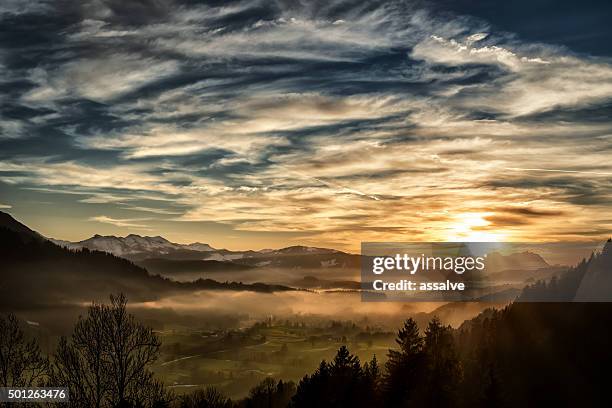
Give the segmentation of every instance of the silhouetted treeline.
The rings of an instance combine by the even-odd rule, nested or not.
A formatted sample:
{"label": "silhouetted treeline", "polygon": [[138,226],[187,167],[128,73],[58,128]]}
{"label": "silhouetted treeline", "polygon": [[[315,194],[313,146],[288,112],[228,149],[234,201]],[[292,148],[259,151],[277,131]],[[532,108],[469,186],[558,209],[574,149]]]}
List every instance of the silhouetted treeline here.
{"label": "silhouetted treeline", "polygon": [[416,408],[550,406],[609,406],[608,373],[612,363],[612,354],[609,350],[612,339],[612,305],[600,303],[521,303],[512,305],[501,311],[489,311],[455,330],[433,318],[422,335],[413,319],[407,320],[397,336],[398,348],[390,351],[384,369],[380,369],[376,361],[363,364],[343,345],[331,362],[322,362],[316,371],[300,380],[295,394],[289,403],[275,402],[264,406],[276,408],[285,407],[412,407]]}
{"label": "silhouetted treeline", "polygon": [[[305,376],[298,384],[267,379],[251,390],[249,397],[234,402],[210,388],[179,397],[171,395],[151,374],[150,365],[158,357],[160,344],[154,333],[127,314],[125,297],[111,297],[111,305],[93,304],[86,316],[78,321],[70,339],[63,339],[50,360],[41,355],[36,343],[26,340],[13,316],[0,319],[0,386],[15,384],[44,384],[68,386],[75,406],[128,407],[281,408],[322,408],[397,407],[434,408],[552,406],[610,406],[608,373],[612,365],[612,303],[514,303],[501,310],[488,310],[456,329],[443,325],[436,317],[421,329],[413,319],[407,319],[395,337],[397,346],[388,352],[386,364],[381,368],[376,358],[363,364],[345,345],[341,347],[331,362],[322,361],[313,373]],[[554,299],[560,287],[568,288],[573,281],[576,294],[595,284],[593,278],[605,283],[612,273],[612,243],[608,242],[603,251],[580,264],[557,281],[538,286],[539,295]]]}
{"label": "silhouetted treeline", "polygon": [[577,265],[559,276],[554,276],[548,281],[539,281],[524,288],[517,301],[522,302],[612,302],[612,240],[608,240],[604,246],[601,253],[593,253],[588,260],[585,259]]}
{"label": "silhouetted treeline", "polygon": [[[612,304],[568,302],[581,296],[612,296],[612,244],[609,240],[600,254],[595,254],[558,278],[529,287],[524,291],[522,301],[533,297],[548,303],[515,303],[500,311],[488,310],[455,330],[434,318],[422,332],[414,320],[408,319],[397,333],[397,349],[390,350],[384,372],[377,380],[368,382],[368,365],[360,366],[358,360],[343,346],[332,363],[322,362],[319,368],[300,382],[292,402],[293,407],[367,407],[372,406],[395,407],[496,407],[533,406],[610,406],[607,373],[612,366]],[[567,303],[550,303],[561,299]]]}
{"label": "silhouetted treeline", "polygon": [[74,406],[119,407],[249,408],[352,407],[501,407],[528,406],[609,406],[608,371],[612,364],[609,346],[612,342],[612,305],[605,303],[517,303],[499,311],[489,310],[455,330],[434,318],[422,332],[414,320],[408,319],[397,333],[397,347],[388,351],[388,361],[381,367],[376,358],[363,364],[343,345],[331,362],[322,361],[316,371],[306,376],[297,384],[268,378],[251,390],[249,397],[233,402],[211,388],[178,397],[168,393],[149,371],[149,367],[159,354],[159,341],[151,331],[134,320],[125,310],[125,298],[113,298],[110,305],[93,304],[86,316],[78,321],[71,337],[62,340],[50,359],[42,356],[35,342],[25,338],[16,319],[11,316],[0,319],[0,386],[17,384],[32,385],[64,385],[69,387]]}

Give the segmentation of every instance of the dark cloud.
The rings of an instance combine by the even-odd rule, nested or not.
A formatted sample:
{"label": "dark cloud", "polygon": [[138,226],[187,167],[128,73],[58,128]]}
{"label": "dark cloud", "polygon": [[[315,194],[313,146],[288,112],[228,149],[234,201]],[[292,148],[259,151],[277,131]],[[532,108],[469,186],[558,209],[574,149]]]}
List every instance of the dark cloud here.
{"label": "dark cloud", "polygon": [[554,196],[561,201],[566,201],[578,205],[601,205],[609,203],[612,193],[612,184],[609,179],[601,181],[591,180],[585,180],[585,178],[571,177],[547,177],[530,177],[498,179],[487,182],[486,186],[496,189],[503,189],[540,190],[544,189],[554,191]]}
{"label": "dark cloud", "polygon": [[505,215],[492,215],[484,217],[484,220],[492,224],[485,227],[473,227],[474,230],[484,230],[502,227],[513,226],[521,226],[530,224],[532,222],[530,220],[524,217],[511,216]]}
{"label": "dark cloud", "polygon": [[500,207],[493,209],[497,212],[500,212],[525,216],[542,217],[555,217],[563,215],[563,211],[542,209],[537,209],[529,207]]}

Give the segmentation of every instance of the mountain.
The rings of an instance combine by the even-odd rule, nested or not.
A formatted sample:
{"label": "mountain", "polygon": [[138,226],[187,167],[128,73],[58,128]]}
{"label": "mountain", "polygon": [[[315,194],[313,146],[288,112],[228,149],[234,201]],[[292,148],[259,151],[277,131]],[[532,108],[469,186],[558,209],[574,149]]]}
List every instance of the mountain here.
{"label": "mountain", "polygon": [[[19,222],[8,214],[0,212],[0,258],[2,262],[0,285],[0,310],[14,310],[18,308],[49,307],[106,299],[110,293],[124,292],[132,301],[151,301],[174,293],[203,290],[225,290],[267,292],[294,290],[285,286],[259,283],[247,284],[236,282],[219,282],[209,279],[200,279],[190,282],[179,282],[156,275],[152,275],[145,269],[128,260],[109,253],[86,248],[74,249],[59,246]],[[126,242],[136,245],[142,245],[143,241],[133,236]],[[163,238],[152,241],[162,247],[165,245]]]}
{"label": "mountain", "polygon": [[[51,240],[60,246],[64,246],[70,249],[80,249],[84,248],[112,253],[117,256],[135,258],[144,258],[163,255],[176,255],[184,251],[197,252],[199,257],[205,257],[211,252],[215,250],[207,244],[197,243],[184,245],[173,243],[162,237],[158,236],[153,237],[131,234],[124,237],[96,235],[84,241],[72,242],[57,240]],[[199,254],[202,252],[206,254]]]}
{"label": "mountain", "polygon": [[494,252],[487,254],[486,263],[487,272],[499,272],[507,270],[535,270],[549,267],[550,265],[538,254],[528,251],[517,253],[507,255],[503,255],[498,252]]}
{"label": "mountain", "polygon": [[609,406],[608,377],[600,375],[607,372],[612,364],[612,353],[608,352],[612,339],[612,241],[608,240],[601,251],[546,282],[540,281],[524,289],[517,301],[500,310],[487,310],[471,320],[465,321],[454,334],[456,349],[463,363],[464,382],[461,388],[466,406],[503,406],[507,407],[530,406]]}
{"label": "mountain", "polygon": [[296,287],[312,289],[339,289],[356,290],[360,290],[362,286],[361,282],[357,281],[343,280],[344,281],[335,280],[331,280],[323,279],[312,276],[306,276],[301,279],[297,280],[292,283]]}
{"label": "mountain", "polygon": [[52,240],[55,244],[71,249],[80,249],[84,248],[110,253],[114,255],[126,258],[146,267],[150,266],[158,272],[163,274],[170,275],[175,271],[206,272],[218,270],[228,271],[234,269],[238,270],[248,267],[286,268],[290,269],[303,268],[313,269],[326,268],[359,268],[359,255],[350,254],[332,249],[306,246],[294,246],[278,249],[266,249],[258,251],[249,250],[245,251],[232,251],[225,249],[217,249],[205,243],[177,244],[159,236],[151,237],[132,234],[125,237],[95,235],[88,239],[76,242],[57,240]]}
{"label": "mountain", "polygon": [[554,276],[549,280],[541,280],[524,288],[518,300],[522,302],[612,302],[612,240],[608,240],[603,247],[601,252],[594,252],[589,259],[585,259],[574,267],[568,269],[564,272]]}
{"label": "mountain", "polygon": [[487,277],[490,281],[498,284],[509,283],[519,284],[532,283],[541,280],[546,280],[565,271],[569,268],[565,266],[550,266],[548,267],[533,269],[509,269],[489,274]]}
{"label": "mountain", "polygon": [[32,230],[26,226],[15,220],[12,216],[7,213],[0,211],[0,228],[12,231],[16,233],[23,239],[27,241],[34,240],[43,240],[45,239],[42,235],[37,232]]}
{"label": "mountain", "polygon": [[233,262],[250,266],[270,268],[297,269],[359,269],[361,260],[359,254],[352,254],[330,249],[295,246],[276,250],[264,252],[259,252],[234,259]]}
{"label": "mountain", "polygon": [[214,248],[208,244],[198,242],[189,244],[182,244],[174,243],[160,236],[151,237],[132,234],[125,237],[109,236],[103,236],[97,234],[88,239],[76,242],[51,239],[52,242],[70,249],[80,249],[84,248],[112,253],[117,256],[139,259],[151,258],[156,256],[177,259],[209,259],[218,261],[239,259],[246,257],[262,257],[329,254],[342,252],[331,249],[302,246],[292,246],[280,249],[266,249],[259,251],[232,251]]}
{"label": "mountain", "polygon": [[193,243],[183,246],[187,249],[195,251],[206,252],[211,251],[215,251],[215,249],[210,246],[210,245],[202,243],[196,242],[197,243]]}
{"label": "mountain", "polygon": [[135,263],[145,268],[152,273],[167,276],[177,276],[183,274],[187,274],[208,272],[212,273],[217,272],[227,272],[242,271],[252,269],[253,267],[226,261],[208,260],[177,260],[158,258],[149,258]]}
{"label": "mountain", "polygon": [[321,254],[328,254],[341,253],[341,252],[333,249],[313,247],[301,246],[292,246],[276,250],[270,249],[266,249],[256,252],[260,256],[289,256],[298,255]]}
{"label": "mountain", "polygon": [[593,257],[588,261],[586,270],[576,292],[575,301],[608,302],[612,301],[612,240],[609,239],[604,246],[600,254]]}

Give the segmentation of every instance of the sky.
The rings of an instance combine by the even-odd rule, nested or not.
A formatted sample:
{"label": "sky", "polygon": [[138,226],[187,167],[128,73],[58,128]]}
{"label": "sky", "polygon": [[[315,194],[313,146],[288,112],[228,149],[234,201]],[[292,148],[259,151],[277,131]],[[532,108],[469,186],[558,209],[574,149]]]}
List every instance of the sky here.
{"label": "sky", "polygon": [[362,241],[557,241],[604,239],[612,232],[612,35],[610,2],[518,1],[234,1],[38,1],[6,0],[0,3],[0,207],[47,237],[76,241],[95,235],[161,235],[175,242],[206,242],[217,248],[254,249],[302,244],[356,250]]}

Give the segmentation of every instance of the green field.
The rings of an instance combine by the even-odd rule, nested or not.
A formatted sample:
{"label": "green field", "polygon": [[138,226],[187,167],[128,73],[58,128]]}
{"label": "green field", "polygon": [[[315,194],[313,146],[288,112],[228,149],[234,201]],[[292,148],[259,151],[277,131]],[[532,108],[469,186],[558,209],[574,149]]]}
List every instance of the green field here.
{"label": "green field", "polygon": [[394,343],[394,334],[367,327],[359,327],[350,322],[327,322],[316,325],[294,322],[269,320],[245,329],[237,330],[204,331],[192,329],[175,329],[158,333],[162,341],[162,357],[153,368],[156,374],[178,394],[190,392],[199,387],[214,386],[230,397],[237,398],[247,395],[248,390],[267,377],[286,380],[299,381],[305,374],[314,371],[322,359],[331,360],[341,345],[345,344],[363,361],[369,361],[375,354],[380,361],[384,362],[387,351]]}

